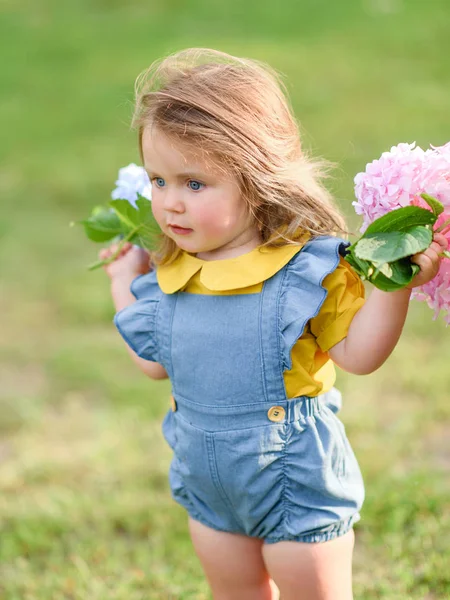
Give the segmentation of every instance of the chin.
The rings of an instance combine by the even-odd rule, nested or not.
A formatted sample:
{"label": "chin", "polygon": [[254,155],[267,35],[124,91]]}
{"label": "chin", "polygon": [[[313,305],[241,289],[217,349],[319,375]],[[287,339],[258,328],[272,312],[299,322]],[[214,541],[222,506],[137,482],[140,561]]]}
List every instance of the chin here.
{"label": "chin", "polygon": [[193,254],[204,251],[204,249],[200,246],[199,245],[184,239],[176,239],[172,238],[180,249]]}
{"label": "chin", "polygon": [[219,249],[224,245],[223,242],[219,242],[218,244],[201,242],[194,239],[189,239],[182,236],[178,236],[168,235],[177,245],[180,249],[187,252],[192,254],[203,253],[211,253]]}

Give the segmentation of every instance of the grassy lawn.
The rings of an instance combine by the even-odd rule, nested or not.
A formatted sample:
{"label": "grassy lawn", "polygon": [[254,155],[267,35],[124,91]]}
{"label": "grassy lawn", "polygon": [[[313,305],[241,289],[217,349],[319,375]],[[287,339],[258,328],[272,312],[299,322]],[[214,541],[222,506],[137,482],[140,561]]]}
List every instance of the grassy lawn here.
{"label": "grassy lawn", "polygon": [[[0,7],[0,48],[3,59],[0,83],[0,185],[3,211],[0,223],[1,320],[0,375],[0,591],[1,600],[86,600],[209,599],[209,593],[188,538],[185,513],[171,501],[166,477],[171,455],[159,431],[169,392],[168,382],[152,382],[136,370],[112,324],[113,311],[106,276],[84,270],[99,250],[68,225],[108,198],[119,167],[139,161],[135,136],[129,129],[134,77],[154,59],[187,46],[208,46],[265,61],[284,73],[308,148],[338,164],[331,184],[354,228],[358,227],[351,208],[353,175],[390,146],[403,141],[439,145],[449,140],[448,108],[450,37],[448,0],[421,2],[402,0],[283,0],[269,4],[257,1],[101,0],[58,1],[4,0]],[[430,600],[450,598],[450,417],[448,361],[450,354],[450,333],[425,305],[414,304],[401,342],[382,370],[363,378],[339,373],[339,385],[346,397],[342,417],[365,476],[367,495],[360,523],[356,526],[355,599]]]}

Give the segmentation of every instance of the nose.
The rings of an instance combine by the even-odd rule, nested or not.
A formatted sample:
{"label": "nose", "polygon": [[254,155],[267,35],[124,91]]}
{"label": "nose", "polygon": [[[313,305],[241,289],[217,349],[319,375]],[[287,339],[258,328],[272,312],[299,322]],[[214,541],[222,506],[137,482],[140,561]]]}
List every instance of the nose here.
{"label": "nose", "polygon": [[163,205],[165,210],[169,212],[175,212],[180,213],[184,212],[184,205],[181,199],[180,195],[175,188],[169,188],[165,190],[164,201]]}

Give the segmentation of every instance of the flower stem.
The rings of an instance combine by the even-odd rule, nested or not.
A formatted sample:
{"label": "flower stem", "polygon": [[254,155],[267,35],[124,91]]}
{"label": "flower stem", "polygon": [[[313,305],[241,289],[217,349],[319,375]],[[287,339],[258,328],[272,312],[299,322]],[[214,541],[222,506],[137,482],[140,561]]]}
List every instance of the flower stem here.
{"label": "flower stem", "polygon": [[444,231],[446,229],[450,227],[450,219],[449,219],[445,221],[440,227],[435,230],[435,232],[439,233]]}
{"label": "flower stem", "polygon": [[115,252],[109,257],[105,259],[95,262],[88,266],[88,270],[91,271],[113,262],[119,256],[122,249],[125,244],[130,241],[139,230],[142,226],[142,223],[140,225],[131,230],[121,241],[118,246]]}

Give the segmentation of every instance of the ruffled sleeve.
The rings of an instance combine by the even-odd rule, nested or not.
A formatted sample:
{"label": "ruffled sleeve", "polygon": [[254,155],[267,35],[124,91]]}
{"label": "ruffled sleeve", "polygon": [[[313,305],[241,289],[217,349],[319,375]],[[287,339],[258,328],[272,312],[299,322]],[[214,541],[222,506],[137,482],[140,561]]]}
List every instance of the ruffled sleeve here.
{"label": "ruffled sleeve", "polygon": [[[334,322],[352,306],[352,302],[347,295],[344,276],[342,284],[340,276],[335,279],[328,279],[342,263],[342,273],[347,273],[346,268],[341,260],[349,243],[339,238],[328,236],[322,236],[314,239],[306,244],[300,252],[296,254],[287,266],[286,273],[282,286],[280,302],[280,322],[282,341],[282,346],[281,350],[284,370],[292,369],[291,351],[295,343],[302,335],[309,320],[313,324],[318,337],[318,343],[325,352],[328,344],[334,341],[342,332],[338,327],[334,330]],[[323,319],[314,320],[320,316],[325,306],[326,310]],[[358,289],[357,295],[361,293],[360,286],[355,284],[354,289]],[[336,308],[337,303],[342,307],[342,313]],[[358,277],[352,272],[353,277]]]}
{"label": "ruffled sleeve", "polygon": [[154,270],[147,273],[138,276],[131,282],[130,290],[137,300],[145,298],[152,298],[159,289],[157,281],[156,271]]}
{"label": "ruffled sleeve", "polygon": [[149,361],[160,362],[157,343],[157,338],[156,317],[158,306],[162,293],[158,285],[156,278],[156,271],[139,276],[132,282],[130,290],[136,298],[136,302],[118,312],[114,318],[114,322],[119,332],[130,347],[137,355]]}
{"label": "ruffled sleeve", "polygon": [[345,260],[341,260],[335,271],[327,276],[323,284],[327,291],[327,296],[317,317],[313,318],[310,323],[311,332],[316,338],[318,346],[325,352],[346,337],[351,322],[356,313],[362,306],[365,300],[365,289],[361,280],[351,267]]}

